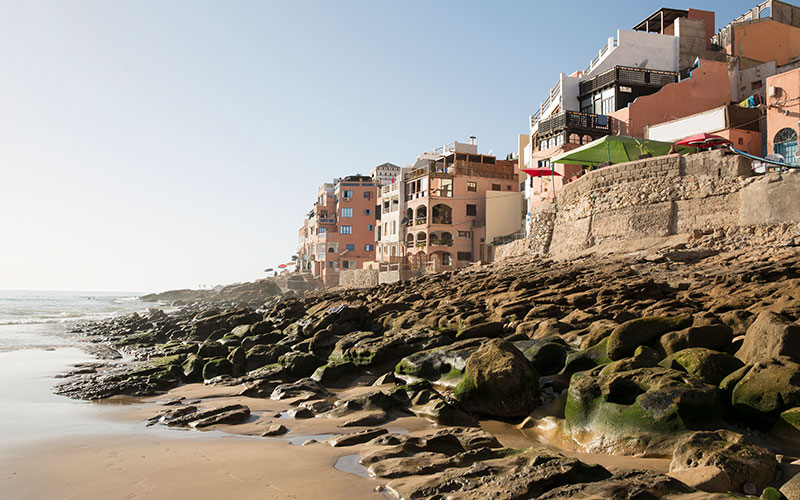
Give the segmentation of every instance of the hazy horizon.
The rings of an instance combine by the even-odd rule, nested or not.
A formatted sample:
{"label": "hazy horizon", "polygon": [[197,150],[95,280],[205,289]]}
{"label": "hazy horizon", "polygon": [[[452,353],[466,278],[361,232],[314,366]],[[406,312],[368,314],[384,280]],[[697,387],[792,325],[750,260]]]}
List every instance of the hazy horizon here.
{"label": "hazy horizon", "polygon": [[[46,291],[158,291],[250,281],[266,276],[263,269],[289,262],[297,247],[297,233],[321,183],[355,173],[365,174],[385,161],[405,166],[422,152],[475,134],[480,151],[503,157],[516,151],[517,134],[528,132],[528,119],[561,74],[584,68],[617,29],[628,29],[664,5],[659,1],[622,1],[609,6],[586,1],[567,4],[528,2],[280,2],[236,1],[112,2],[85,0],[70,3],[33,0],[0,5],[0,113],[0,161],[4,174],[0,189],[0,289]],[[718,28],[753,6],[756,0],[721,2],[703,0],[677,7],[716,10]]]}

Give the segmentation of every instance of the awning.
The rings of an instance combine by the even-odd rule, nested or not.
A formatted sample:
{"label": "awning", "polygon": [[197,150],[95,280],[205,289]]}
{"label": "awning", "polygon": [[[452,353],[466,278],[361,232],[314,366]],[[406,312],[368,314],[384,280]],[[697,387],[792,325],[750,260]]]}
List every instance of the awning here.
{"label": "awning", "polygon": [[558,176],[563,175],[552,169],[546,168],[533,168],[531,169],[521,169],[521,171],[532,177]]}
{"label": "awning", "polygon": [[[596,166],[606,163],[614,164],[637,160],[643,155],[648,154],[654,157],[668,154],[674,143],[649,140],[623,136],[606,136],[571,151],[552,158],[550,162],[554,163]],[[694,152],[694,148],[683,146],[675,146],[676,151],[683,154],[685,153]]]}
{"label": "awning", "polygon": [[731,141],[721,136],[707,133],[702,133],[687,137],[677,142],[676,145],[681,145],[699,147],[708,147],[718,145],[730,144]]}

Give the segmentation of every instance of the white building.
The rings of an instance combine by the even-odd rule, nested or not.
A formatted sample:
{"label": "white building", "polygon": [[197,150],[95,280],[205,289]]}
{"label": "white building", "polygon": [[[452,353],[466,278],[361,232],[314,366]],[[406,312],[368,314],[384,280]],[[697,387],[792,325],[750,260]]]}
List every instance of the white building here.
{"label": "white building", "polygon": [[402,167],[389,163],[384,163],[374,168],[370,173],[370,177],[377,182],[384,186],[391,184],[394,180],[394,179],[400,175]]}

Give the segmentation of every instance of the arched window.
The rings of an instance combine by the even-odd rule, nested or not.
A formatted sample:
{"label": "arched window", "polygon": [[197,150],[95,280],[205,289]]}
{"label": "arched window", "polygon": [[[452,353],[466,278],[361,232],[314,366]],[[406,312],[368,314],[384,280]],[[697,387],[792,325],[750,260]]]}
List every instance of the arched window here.
{"label": "arched window", "polygon": [[798,136],[796,131],[791,128],[784,128],[777,133],[774,139],[774,152],[783,156],[787,164],[794,165],[798,164],[797,156],[798,146]]}
{"label": "arched window", "polygon": [[450,206],[443,204],[437,204],[432,207],[432,224],[452,224],[452,209]]}
{"label": "arched window", "polygon": [[406,221],[407,225],[413,225],[413,221],[414,213],[412,208],[408,208],[406,211]]}
{"label": "arched window", "polygon": [[591,142],[592,142],[592,137],[588,135],[584,135],[582,138],[582,144],[587,144]]}
{"label": "arched window", "polygon": [[581,144],[581,137],[578,133],[573,133],[569,135],[569,143],[578,145]]}

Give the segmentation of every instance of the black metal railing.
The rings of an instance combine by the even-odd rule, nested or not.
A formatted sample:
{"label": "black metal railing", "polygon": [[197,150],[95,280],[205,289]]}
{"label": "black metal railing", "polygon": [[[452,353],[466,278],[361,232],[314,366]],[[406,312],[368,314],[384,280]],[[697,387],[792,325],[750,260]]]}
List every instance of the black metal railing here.
{"label": "black metal railing", "polygon": [[605,115],[601,115],[570,111],[568,111],[539,122],[538,131],[540,136],[564,129],[590,131],[610,132],[610,118]]}
{"label": "black metal railing", "polygon": [[616,82],[617,84],[643,87],[662,87],[670,83],[674,83],[678,81],[679,76],[677,72],[664,71],[622,66],[617,66],[589,80],[580,83],[579,91],[580,96],[584,96],[602,88],[604,88]]}

